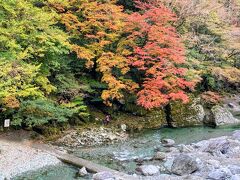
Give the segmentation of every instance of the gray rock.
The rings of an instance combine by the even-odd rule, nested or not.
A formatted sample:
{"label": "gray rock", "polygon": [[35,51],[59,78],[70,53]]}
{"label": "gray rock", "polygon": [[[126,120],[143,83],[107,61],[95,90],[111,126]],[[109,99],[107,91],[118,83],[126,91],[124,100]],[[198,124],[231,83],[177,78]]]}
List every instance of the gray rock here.
{"label": "gray rock", "polygon": [[181,178],[179,177],[167,174],[159,174],[161,175],[153,176],[150,178],[149,177],[145,179],[150,180],[181,180]]}
{"label": "gray rock", "polygon": [[223,180],[230,179],[232,176],[231,171],[227,168],[221,168],[219,169],[215,169],[211,171],[208,175],[208,178],[212,180]]}
{"label": "gray rock", "polygon": [[200,123],[204,123],[203,122],[205,116],[205,112],[203,106],[199,104],[198,104],[193,107],[197,113],[196,112],[195,119],[196,120]]}
{"label": "gray rock", "polygon": [[125,132],[127,129],[127,128],[126,124],[122,124],[121,126],[121,130]]}
{"label": "gray rock", "polygon": [[234,139],[240,140],[240,130],[237,130],[236,132],[235,130],[232,136]]}
{"label": "gray rock", "polygon": [[230,146],[230,142],[225,138],[219,139],[221,138],[216,138],[218,139],[213,139],[208,141],[208,145],[202,150],[205,152],[209,152],[209,153],[217,155],[226,154]]}
{"label": "gray rock", "polygon": [[83,168],[79,169],[79,173],[78,171],[79,176],[83,177],[87,175],[88,175],[88,173],[85,167],[81,167]]}
{"label": "gray rock", "polygon": [[187,180],[206,180],[204,178],[197,176],[192,175],[189,175],[181,177],[182,179]]}
{"label": "gray rock", "polygon": [[153,158],[154,160],[158,160],[162,161],[166,159],[166,153],[161,152],[157,152],[154,156]]}
{"label": "gray rock", "polygon": [[190,174],[196,171],[197,169],[198,171],[198,164],[196,160],[196,159],[193,158],[188,155],[182,154],[178,155],[174,160],[171,168],[172,173],[179,175],[183,175]]}
{"label": "gray rock", "polygon": [[163,146],[167,147],[171,147],[175,145],[175,141],[171,139],[162,139],[161,141],[163,145]]}
{"label": "gray rock", "polygon": [[159,175],[146,178],[143,179],[146,180],[144,179],[148,180],[204,180],[204,178],[197,176],[188,175],[186,176],[180,176],[165,174],[161,174]]}
{"label": "gray rock", "polygon": [[159,168],[157,166],[151,165],[143,165],[139,167],[138,166],[137,171],[142,172],[140,173],[146,176],[151,176],[155,175],[159,173]]}
{"label": "gray rock", "polygon": [[100,172],[93,175],[93,180],[115,180],[115,177],[114,176],[111,172],[105,171],[101,172]]}
{"label": "gray rock", "polygon": [[233,108],[235,107],[235,104],[231,103],[228,103],[228,107]]}
{"label": "gray rock", "polygon": [[221,164],[220,163],[218,160],[210,159],[206,161],[208,162],[207,163],[210,165],[211,165],[216,168],[219,168]]}
{"label": "gray rock", "polygon": [[179,151],[183,153],[188,153],[194,151],[194,148],[192,146],[188,145],[181,144],[180,146],[179,144]]}
{"label": "gray rock", "polygon": [[240,115],[240,105],[239,101],[240,99],[238,96],[237,98],[229,99],[226,100],[228,101],[224,103],[226,104],[224,104],[226,108],[228,108],[231,113],[236,116]]}
{"label": "gray rock", "polygon": [[233,175],[238,174],[240,174],[240,166],[233,165],[229,165],[228,167]]}
{"label": "gray rock", "polygon": [[178,148],[174,147],[169,147],[164,151],[167,153],[171,153],[171,154],[175,153],[175,154],[180,152],[180,150]]}
{"label": "gray rock", "polygon": [[168,151],[172,153],[179,153],[180,152],[178,148],[174,147],[169,147]]}
{"label": "gray rock", "polygon": [[227,109],[217,105],[218,106],[214,106],[211,110],[213,116],[211,117],[213,117],[212,122],[213,120],[216,126],[224,125],[235,124],[240,123],[240,120],[236,119],[228,109],[227,111]]}
{"label": "gray rock", "polygon": [[240,175],[233,175],[230,180],[240,180]]}
{"label": "gray rock", "polygon": [[168,172],[171,172],[171,169],[173,164],[174,158],[172,157],[168,158],[167,157],[166,163],[165,161],[164,166]]}

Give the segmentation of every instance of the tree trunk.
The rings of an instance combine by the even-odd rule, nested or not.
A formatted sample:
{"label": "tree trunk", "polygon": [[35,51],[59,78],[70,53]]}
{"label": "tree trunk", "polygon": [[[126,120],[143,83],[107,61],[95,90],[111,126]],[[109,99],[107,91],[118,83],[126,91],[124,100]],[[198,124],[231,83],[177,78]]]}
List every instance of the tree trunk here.
{"label": "tree trunk", "polygon": [[164,107],[164,111],[166,116],[166,119],[168,127],[173,128],[174,128],[173,123],[172,112],[171,114],[172,110],[171,112],[171,107],[170,103],[168,104]]}

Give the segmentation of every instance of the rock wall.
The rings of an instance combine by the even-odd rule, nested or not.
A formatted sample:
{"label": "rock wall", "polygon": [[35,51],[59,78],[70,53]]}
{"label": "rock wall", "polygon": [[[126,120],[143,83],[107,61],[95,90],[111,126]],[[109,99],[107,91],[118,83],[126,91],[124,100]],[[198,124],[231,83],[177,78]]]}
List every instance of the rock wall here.
{"label": "rock wall", "polygon": [[[225,125],[240,124],[240,116],[238,120],[233,114],[231,110],[238,110],[238,106],[240,107],[239,101],[234,102],[234,106],[228,102],[224,104],[211,107],[202,105],[200,98],[192,98],[192,101],[188,104],[183,104],[180,102],[175,102],[171,104],[172,112],[172,117],[174,121],[173,124],[176,127],[186,127],[204,125],[216,127],[217,126]],[[116,127],[121,127],[122,124],[126,125],[126,129],[132,131],[140,131],[146,128],[152,129],[153,128],[158,128],[167,125],[166,120],[166,116],[162,108],[156,109],[152,111],[147,111],[135,105],[129,104],[127,110],[121,111],[115,111],[113,117],[114,121],[111,124]],[[100,123],[105,117],[105,115],[100,113],[101,117],[98,113],[95,119],[98,119]]]}

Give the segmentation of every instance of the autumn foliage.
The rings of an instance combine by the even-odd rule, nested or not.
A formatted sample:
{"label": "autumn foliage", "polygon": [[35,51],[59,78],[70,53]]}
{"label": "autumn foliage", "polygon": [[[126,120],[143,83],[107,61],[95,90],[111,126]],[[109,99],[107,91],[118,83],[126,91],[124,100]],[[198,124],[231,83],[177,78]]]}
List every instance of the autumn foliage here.
{"label": "autumn foliage", "polygon": [[[76,53],[78,58],[86,62],[86,67],[100,73],[102,77],[102,82],[106,83],[109,88],[102,92],[102,98],[107,105],[111,105],[113,100],[124,100],[123,92],[132,93],[137,90],[138,104],[148,109],[164,106],[172,100],[182,100],[184,103],[188,101],[188,97],[184,91],[193,88],[194,83],[186,80],[185,77],[186,69],[181,67],[185,62],[185,53],[184,46],[172,23],[176,21],[177,19],[174,13],[157,1],[152,0],[145,3],[139,1],[135,1],[137,7],[140,11],[129,15],[123,12],[122,6],[117,6],[115,0],[106,2],[98,1],[73,1],[68,5],[71,7],[64,11],[58,5],[56,9],[62,13],[62,22],[73,38],[72,50]],[[132,70],[137,68],[139,72],[144,74],[142,78],[141,82],[134,82],[128,73]]]}
{"label": "autumn foliage", "polygon": [[210,91],[207,91],[203,93],[202,92],[201,97],[202,101],[207,104],[211,105],[215,105],[221,102],[222,100],[221,94],[220,96],[218,93]]}
{"label": "autumn foliage", "polygon": [[143,72],[142,82],[140,82],[141,88],[137,95],[138,97],[138,104],[148,109],[164,106],[172,100],[180,100],[185,103],[188,102],[188,97],[185,91],[194,87],[194,83],[185,79],[186,69],[182,67],[185,62],[185,51],[184,46],[172,23],[176,21],[177,19],[174,13],[157,1],[152,0],[145,3],[136,0],[137,7],[142,11],[131,14],[128,18],[127,31],[130,35],[127,37],[136,43],[132,46],[133,52],[129,57],[130,61],[130,65],[137,68],[139,71]]}
{"label": "autumn foliage", "polygon": [[[206,104],[218,104],[221,92],[239,93],[240,89],[240,0],[206,0],[202,1],[178,0],[0,0],[0,108],[4,108],[1,119],[10,118],[15,125],[38,126],[56,120],[60,123],[70,119],[76,121],[88,117],[88,106],[114,106],[110,109],[136,113],[141,105],[146,109],[163,108],[169,123],[171,120],[171,105],[173,101],[188,102],[188,94],[192,92],[197,83],[195,95],[200,96]],[[35,116],[36,112],[28,113],[26,107],[37,107],[38,111],[50,113],[48,117]]]}
{"label": "autumn foliage", "polygon": [[62,15],[61,22],[65,25],[66,29],[72,37],[72,51],[76,53],[78,59],[86,62],[86,66],[89,70],[101,73],[101,81],[107,84],[108,88],[102,92],[102,100],[108,105],[112,105],[111,101],[124,99],[123,98],[122,90],[132,91],[139,86],[130,79],[125,78],[126,73],[129,71],[128,60],[125,55],[128,55],[129,52],[122,46],[121,42],[122,35],[126,26],[125,20],[127,16],[123,11],[122,7],[116,5],[116,0],[111,0],[106,2],[96,1],[71,1],[68,8],[63,5],[61,9],[59,6],[55,7]]}

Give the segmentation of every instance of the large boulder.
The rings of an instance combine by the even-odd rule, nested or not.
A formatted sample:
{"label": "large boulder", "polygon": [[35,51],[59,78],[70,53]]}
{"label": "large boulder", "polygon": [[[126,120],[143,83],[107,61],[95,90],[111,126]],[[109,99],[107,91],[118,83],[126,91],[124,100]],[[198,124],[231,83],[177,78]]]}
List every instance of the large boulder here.
{"label": "large boulder", "polygon": [[227,125],[236,124],[240,123],[240,120],[234,117],[230,111],[228,109],[218,105],[215,106],[211,108],[211,109],[206,115],[204,119],[204,123],[207,125],[216,126]]}
{"label": "large boulder", "polygon": [[143,165],[139,167],[138,166],[137,171],[138,171],[142,174],[146,176],[150,176],[157,175],[159,172],[159,168],[157,166],[151,165]]}
{"label": "large boulder", "polygon": [[208,175],[208,179],[215,180],[226,180],[231,178],[232,176],[232,175],[231,171],[227,168],[218,168],[220,169],[215,169],[211,171]]}
{"label": "large boulder", "polygon": [[208,145],[207,146],[203,146],[203,151],[206,152],[217,155],[226,154],[228,150],[230,147],[230,143],[227,139],[223,138],[215,138],[217,139],[212,139],[208,141]]}
{"label": "large boulder", "polygon": [[174,120],[174,125],[177,127],[182,127],[191,126],[202,125],[205,116],[205,112],[203,106],[201,105],[200,98],[196,98],[192,100],[191,101],[191,102],[187,104],[183,104],[179,102],[176,102],[172,103],[172,116]]}
{"label": "large boulder", "polygon": [[193,158],[188,155],[184,154],[182,154],[178,155],[174,160],[171,168],[172,173],[173,173],[177,175],[185,175],[190,174],[198,170],[198,164],[195,158]]}

